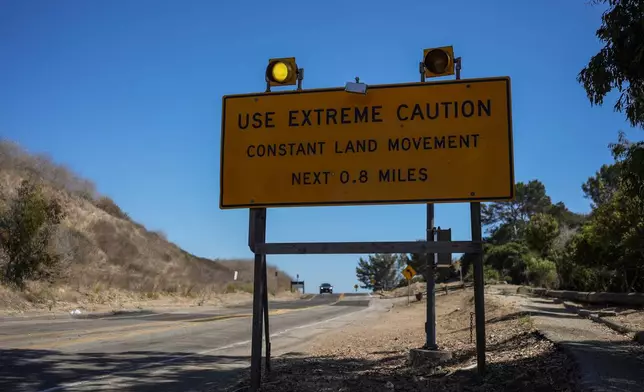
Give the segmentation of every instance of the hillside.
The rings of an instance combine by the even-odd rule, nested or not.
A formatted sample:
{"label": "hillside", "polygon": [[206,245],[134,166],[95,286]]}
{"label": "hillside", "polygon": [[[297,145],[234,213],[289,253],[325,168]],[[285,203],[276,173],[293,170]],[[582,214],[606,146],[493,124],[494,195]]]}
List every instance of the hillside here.
{"label": "hillside", "polygon": [[[92,182],[81,178],[45,156],[29,154],[14,143],[0,140],[0,213],[4,212],[24,179],[40,184],[46,197],[58,200],[65,213],[64,220],[55,228],[52,241],[53,249],[62,256],[64,272],[52,285],[32,281],[22,293],[3,286],[0,293],[0,307],[22,308],[62,302],[71,306],[77,303],[111,303],[137,299],[155,300],[164,297],[188,298],[202,304],[221,301],[224,294],[239,292],[247,294],[252,291],[253,269],[250,260],[211,260],[190,254],[167,240],[162,232],[151,231],[134,221],[109,198],[98,194]],[[279,271],[275,280],[275,267],[269,267],[269,291],[272,295],[288,290],[291,277]],[[238,281],[233,281],[234,270],[239,271]]]}

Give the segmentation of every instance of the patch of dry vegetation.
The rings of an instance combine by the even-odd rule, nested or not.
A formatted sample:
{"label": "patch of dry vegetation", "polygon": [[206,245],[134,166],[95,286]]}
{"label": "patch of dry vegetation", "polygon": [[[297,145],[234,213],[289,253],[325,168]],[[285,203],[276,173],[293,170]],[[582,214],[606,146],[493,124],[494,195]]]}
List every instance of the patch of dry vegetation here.
{"label": "patch of dry vegetation", "polygon": [[[0,140],[0,212],[5,209],[23,180],[40,184],[46,197],[57,200],[64,210],[65,218],[52,235],[51,247],[60,256],[64,271],[53,285],[37,282],[28,282],[26,288],[21,292],[0,286],[0,307],[24,310],[32,306],[52,308],[58,303],[77,304],[103,303],[118,306],[138,298],[153,300],[163,297],[177,297],[192,298],[199,306],[216,300],[220,294],[239,292],[252,293],[253,270],[251,260],[212,260],[192,255],[167,240],[164,233],[147,230],[144,226],[135,222],[109,197],[99,195],[93,183],[79,177],[63,166],[55,163],[47,156],[29,154],[12,142]],[[269,267],[269,292],[277,294],[289,289],[291,277],[281,272]],[[234,270],[239,272],[238,281],[233,281]]]}

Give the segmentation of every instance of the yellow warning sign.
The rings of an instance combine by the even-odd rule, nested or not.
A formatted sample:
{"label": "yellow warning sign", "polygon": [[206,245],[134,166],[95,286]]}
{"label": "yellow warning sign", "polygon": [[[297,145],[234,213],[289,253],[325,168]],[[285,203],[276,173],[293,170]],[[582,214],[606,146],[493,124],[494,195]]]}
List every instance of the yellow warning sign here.
{"label": "yellow warning sign", "polygon": [[510,80],[506,77],[427,83],[415,83],[368,86],[366,94],[351,94],[339,88],[223,96],[220,187],[220,207],[224,209],[299,206],[483,201],[513,199],[514,186]]}
{"label": "yellow warning sign", "polygon": [[405,277],[407,280],[411,280],[416,274],[416,272],[411,266],[407,265],[403,270],[402,273]]}

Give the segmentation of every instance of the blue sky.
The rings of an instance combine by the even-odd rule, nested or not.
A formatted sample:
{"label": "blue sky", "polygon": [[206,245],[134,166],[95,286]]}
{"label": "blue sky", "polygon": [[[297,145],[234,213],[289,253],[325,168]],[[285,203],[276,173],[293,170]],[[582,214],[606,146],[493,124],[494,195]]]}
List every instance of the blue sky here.
{"label": "blue sky", "polygon": [[[113,198],[125,211],[151,229],[160,229],[184,249],[206,258],[251,257],[247,244],[248,210],[218,210],[221,96],[228,94],[263,91],[263,71],[269,57],[295,56],[306,71],[305,88],[337,87],[358,76],[368,84],[415,82],[423,48],[450,45],[463,60],[463,78],[511,76],[516,181],[542,180],[554,201],[562,201],[575,212],[590,210],[579,186],[603,164],[612,161],[606,144],[616,140],[618,129],[639,140],[642,132],[631,130],[621,114],[612,112],[613,96],[603,108],[591,107],[575,77],[600,46],[593,34],[600,23],[601,8],[589,6],[585,0],[549,0],[529,2],[515,0],[443,2],[413,1],[341,1],[309,2],[115,0],[111,1],[3,1],[0,5],[0,136],[14,140],[32,152],[45,152],[96,184],[100,192]],[[268,242],[414,240],[424,236],[424,205],[272,209],[268,211]],[[337,290],[353,290],[357,255],[325,256],[270,256],[269,262],[305,280],[310,291],[323,281],[333,283]],[[436,225],[452,228],[453,239],[470,239],[468,204],[441,204],[436,207]]]}

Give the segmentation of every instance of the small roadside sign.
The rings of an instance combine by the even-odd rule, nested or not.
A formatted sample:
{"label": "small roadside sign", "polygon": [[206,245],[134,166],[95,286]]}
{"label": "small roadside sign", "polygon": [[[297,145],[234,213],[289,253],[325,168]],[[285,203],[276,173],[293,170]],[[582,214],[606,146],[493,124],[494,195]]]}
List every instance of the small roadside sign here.
{"label": "small roadside sign", "polygon": [[402,273],[405,277],[407,280],[411,280],[416,274],[416,272],[411,266],[407,265],[403,270]]}

